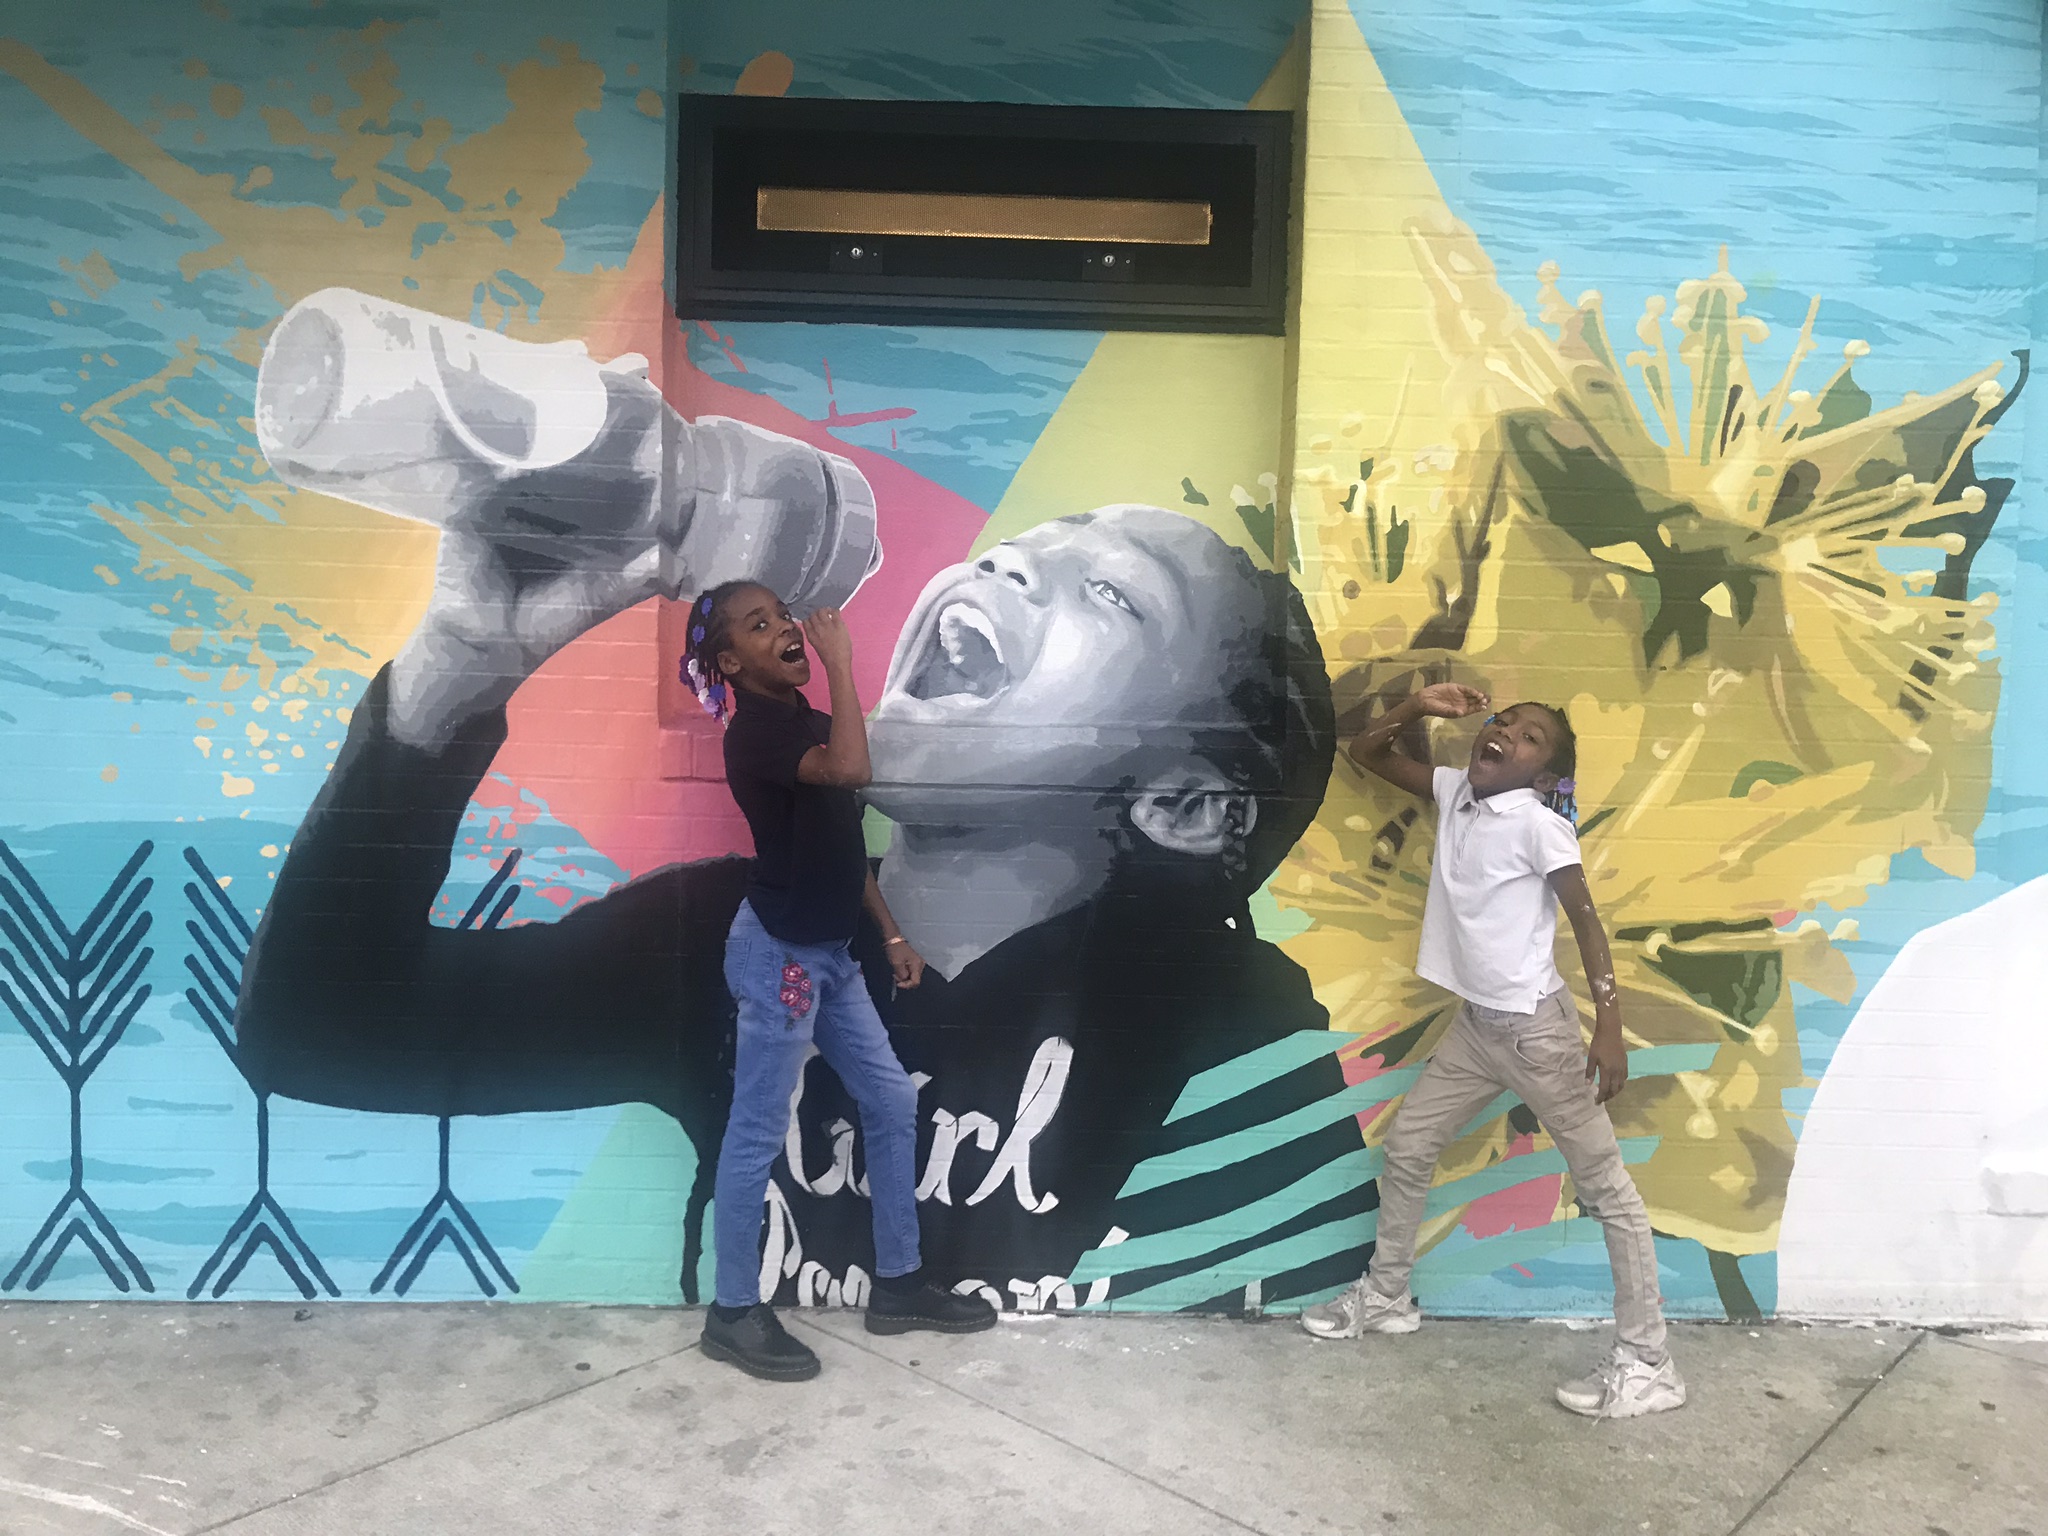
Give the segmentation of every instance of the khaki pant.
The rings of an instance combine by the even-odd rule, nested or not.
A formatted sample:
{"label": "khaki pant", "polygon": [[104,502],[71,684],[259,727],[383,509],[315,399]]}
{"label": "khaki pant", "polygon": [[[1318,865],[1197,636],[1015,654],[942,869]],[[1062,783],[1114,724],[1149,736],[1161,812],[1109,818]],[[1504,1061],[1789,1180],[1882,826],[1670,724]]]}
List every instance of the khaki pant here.
{"label": "khaki pant", "polygon": [[1501,1090],[1513,1091],[1534,1113],[1567,1163],[1581,1208],[1602,1222],[1616,1289],[1615,1312],[1618,1338],[1653,1364],[1665,1357],[1665,1335],[1653,1239],[1644,1204],[1623,1162],[1609,1117],[1584,1076],[1586,1052],[1572,995],[1563,989],[1544,1000],[1533,1014],[1514,1014],[1465,1004],[1397,1113],[1384,1147],[1376,1246],[1367,1278],[1374,1291],[1392,1298],[1406,1293],[1434,1169],[1442,1152]]}

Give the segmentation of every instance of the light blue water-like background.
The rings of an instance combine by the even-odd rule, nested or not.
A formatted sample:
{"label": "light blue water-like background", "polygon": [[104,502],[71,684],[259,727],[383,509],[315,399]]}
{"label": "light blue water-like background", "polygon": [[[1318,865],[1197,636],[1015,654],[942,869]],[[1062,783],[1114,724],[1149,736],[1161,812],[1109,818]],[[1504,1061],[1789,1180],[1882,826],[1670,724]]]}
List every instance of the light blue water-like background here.
{"label": "light blue water-like background", "polygon": [[[1537,265],[1558,261],[1566,293],[1598,288],[1617,330],[1648,295],[1710,270],[1720,244],[1773,332],[1756,370],[1782,359],[1811,293],[1823,296],[1816,366],[1853,338],[1873,347],[1857,374],[1881,407],[1908,390],[1934,390],[2027,343],[2048,315],[2034,249],[2042,135],[2040,13],[2033,0],[1838,5],[1559,0],[1517,7],[1444,0],[1420,8],[1384,1],[1354,11],[1454,211],[1478,232],[1511,292],[1533,308]],[[167,1294],[180,1294],[253,1187],[252,1097],[183,1000],[182,848],[195,846],[252,917],[269,870],[321,780],[319,759],[288,765],[231,808],[188,742],[187,693],[153,665],[178,617],[150,613],[161,584],[104,585],[92,567],[130,568],[133,548],[90,504],[131,507],[160,488],[58,406],[115,388],[88,358],[114,354],[122,381],[152,373],[193,337],[206,361],[179,396],[204,416],[247,414],[254,374],[226,351],[235,330],[275,316],[277,299],[236,266],[187,282],[174,263],[212,235],[0,75],[0,382],[8,516],[0,529],[0,718],[5,788],[0,833],[75,918],[141,838],[156,842],[153,998],[86,1090],[87,1183]],[[689,55],[679,87],[724,91],[762,50],[791,55],[797,94],[1011,99],[1141,105],[1241,105],[1274,67],[1298,13],[1272,0],[1011,6],[619,5],[580,29],[540,5],[275,8],[236,22],[90,0],[0,24],[137,119],[153,96],[202,106],[160,140],[189,165],[241,177],[259,161],[276,173],[263,198],[333,207],[336,188],[324,161],[271,144],[252,111],[224,124],[202,109],[211,80],[241,83],[252,100],[377,15],[401,21],[402,88],[467,133],[503,115],[500,66],[565,33],[607,72],[604,107],[579,119],[595,165],[557,216],[575,271],[621,262],[668,171],[662,126],[631,106],[666,56]],[[699,337],[697,363],[814,418],[908,405],[914,416],[847,434],[990,509],[1095,345],[1096,335],[747,325],[731,331],[745,374]],[[1907,936],[2048,869],[2048,806],[2025,739],[2048,694],[2040,491],[2048,398],[2038,386],[1979,455],[1980,468],[2021,481],[1976,572],[1998,594],[2004,672],[1993,797],[1973,881],[1951,880],[1909,855],[1862,908],[1852,956],[1865,991]],[[359,1296],[435,1183],[434,1122],[277,1102],[272,1185],[346,1294]],[[619,1116],[608,1110],[456,1123],[455,1182],[516,1274]],[[63,1188],[68,1134],[64,1093],[27,1036],[0,1018],[0,1271],[10,1265]],[[1454,1242],[1430,1304],[1479,1311],[1580,1311],[1606,1290],[1603,1250],[1583,1244],[1466,1280]],[[1720,1303],[1696,1246],[1665,1242],[1665,1285],[1675,1311],[1715,1314]],[[600,887],[618,873],[543,812],[520,838]],[[1809,1073],[1821,1072],[1853,1010],[1802,992],[1798,1020]],[[74,1249],[41,1295],[113,1296],[97,1265]],[[444,1253],[411,1291],[416,1300],[475,1295],[468,1273]],[[98,248],[122,281],[94,298],[58,266]],[[76,821],[80,789],[118,761],[104,820]],[[262,1263],[236,1287],[236,1296],[296,1295]],[[1775,1287],[1768,1255],[1743,1267],[1767,1308]],[[285,666],[301,658],[278,629],[263,644]],[[674,1294],[651,1274],[628,1287],[641,1300]],[[460,905],[484,872],[459,870],[450,892]],[[136,410],[127,419],[147,442],[159,418]],[[180,73],[187,57],[206,60],[210,82]]]}

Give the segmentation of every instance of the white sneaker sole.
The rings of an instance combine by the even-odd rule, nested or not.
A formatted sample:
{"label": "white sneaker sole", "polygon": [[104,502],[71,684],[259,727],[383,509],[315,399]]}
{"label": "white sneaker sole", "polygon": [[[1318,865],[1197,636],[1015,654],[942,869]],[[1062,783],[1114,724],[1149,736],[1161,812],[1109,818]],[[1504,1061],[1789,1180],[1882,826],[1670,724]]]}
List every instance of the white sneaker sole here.
{"label": "white sneaker sole", "polygon": [[1401,1317],[1391,1318],[1340,1329],[1322,1330],[1304,1321],[1302,1328],[1313,1338],[1329,1341],[1354,1339],[1372,1333],[1395,1335],[1415,1333],[1421,1327],[1421,1318],[1417,1313]]}
{"label": "white sneaker sole", "polygon": [[1625,1419],[1678,1409],[1687,1403],[1686,1391],[1681,1387],[1674,1391],[1664,1390],[1637,1398],[1611,1409],[1604,1409],[1598,1400],[1588,1405],[1568,1399],[1562,1389],[1555,1395],[1560,1407],[1583,1417],[1601,1419]]}

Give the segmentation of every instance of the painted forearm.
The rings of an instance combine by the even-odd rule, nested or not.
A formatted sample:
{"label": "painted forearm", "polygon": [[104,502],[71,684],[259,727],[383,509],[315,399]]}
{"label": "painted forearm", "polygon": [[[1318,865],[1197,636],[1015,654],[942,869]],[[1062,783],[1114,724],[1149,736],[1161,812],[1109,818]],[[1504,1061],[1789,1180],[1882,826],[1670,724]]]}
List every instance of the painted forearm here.
{"label": "painted forearm", "polygon": [[871,869],[867,877],[862,899],[863,909],[879,930],[885,944],[901,936],[901,931],[882,894],[874,874]]}
{"label": "painted forearm", "polygon": [[865,724],[853,677],[851,661],[834,661],[827,667],[832,723],[827,752],[832,768],[834,782],[848,788],[863,788],[871,782],[872,770]]}
{"label": "painted forearm", "polygon": [[1595,1010],[1596,1030],[1619,1032],[1621,1025],[1620,997],[1608,941],[1581,868],[1576,865],[1556,872],[1549,879],[1574,932]]}
{"label": "painted forearm", "polygon": [[1379,766],[1393,754],[1400,734],[1425,713],[1418,700],[1411,696],[1397,704],[1372,725],[1352,739],[1347,750],[1352,759],[1361,766],[1370,770]]}
{"label": "painted forearm", "polygon": [[1596,917],[1583,926],[1575,926],[1583,965],[1594,1003],[1596,1029],[1620,1030],[1621,1024],[1619,991],[1606,938]]}

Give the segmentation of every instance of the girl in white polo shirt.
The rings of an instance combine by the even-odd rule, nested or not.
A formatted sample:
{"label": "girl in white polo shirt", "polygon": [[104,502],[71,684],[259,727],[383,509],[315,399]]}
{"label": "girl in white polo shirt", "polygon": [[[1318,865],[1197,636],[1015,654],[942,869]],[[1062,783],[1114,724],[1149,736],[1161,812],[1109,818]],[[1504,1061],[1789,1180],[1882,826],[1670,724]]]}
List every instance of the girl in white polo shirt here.
{"label": "girl in white polo shirt", "polygon": [[[1489,708],[1488,696],[1462,684],[1429,686],[1395,707],[1349,745],[1352,759],[1384,780],[1438,804],[1438,830],[1417,971],[1461,998],[1463,1006],[1403,1103],[1386,1139],[1375,1252],[1366,1275],[1335,1300],[1303,1311],[1303,1326],[1319,1339],[1413,1332],[1421,1317],[1407,1286],[1434,1168],[1442,1151],[1502,1089],[1515,1092],[1536,1115],[1567,1163],[1581,1207],[1603,1224],[1615,1285],[1616,1345],[1590,1377],[1557,1388],[1560,1405],[1589,1417],[1629,1417],[1681,1407],[1686,1390],[1667,1352],[1652,1231],[1603,1106],[1626,1083],[1627,1059],[1608,943],[1589,895],[1572,820],[1576,741],[1563,711],[1525,702],[1491,716],[1477,735],[1466,770],[1431,767],[1394,751],[1400,734],[1423,716],[1458,719]],[[1582,1039],[1577,1009],[1553,959],[1558,906],[1562,905],[1573,927],[1596,1007],[1590,1049]]]}

